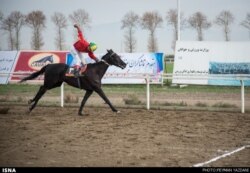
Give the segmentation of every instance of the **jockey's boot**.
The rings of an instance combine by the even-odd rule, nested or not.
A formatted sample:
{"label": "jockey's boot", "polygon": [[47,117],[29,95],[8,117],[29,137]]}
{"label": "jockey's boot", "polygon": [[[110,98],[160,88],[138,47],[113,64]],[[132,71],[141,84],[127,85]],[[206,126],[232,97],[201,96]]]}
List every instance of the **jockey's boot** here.
{"label": "jockey's boot", "polygon": [[75,66],[74,69],[74,76],[77,78],[81,75],[80,72],[81,74],[80,69],[81,71],[80,67],[81,66]]}

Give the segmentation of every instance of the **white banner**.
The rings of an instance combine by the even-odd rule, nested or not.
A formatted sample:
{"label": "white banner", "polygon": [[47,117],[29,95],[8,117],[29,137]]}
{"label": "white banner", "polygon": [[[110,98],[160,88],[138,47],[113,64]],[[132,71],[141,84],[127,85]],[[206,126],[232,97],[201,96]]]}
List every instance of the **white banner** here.
{"label": "white banner", "polygon": [[[163,72],[164,66],[163,68],[164,60],[163,53],[119,53],[119,56],[121,56],[121,58],[127,65],[125,69],[122,69],[118,67],[114,66],[110,66],[107,71],[103,79],[102,78],[102,83],[107,84],[137,84],[146,83],[145,78],[148,73],[148,75],[152,75],[154,76],[151,81],[151,83],[161,83],[162,79],[161,75]],[[71,66],[72,59],[72,55],[68,54],[66,59],[66,63]],[[85,57],[87,63],[94,63],[94,61],[85,54],[83,54]],[[101,60],[103,54],[96,54],[97,58]],[[141,76],[144,75],[145,77],[138,78],[134,77],[139,75]]]}
{"label": "white banner", "polygon": [[8,83],[8,79],[10,76],[9,72],[10,74],[12,71],[13,65],[14,65],[17,53],[17,51],[0,51],[0,84],[6,84]]}
{"label": "white banner", "polygon": [[[176,75],[192,76],[193,75],[208,76],[211,74],[215,75],[218,74],[250,74],[250,42],[222,42],[188,41],[178,41],[176,44],[175,58],[173,74]],[[239,86],[241,81],[237,80],[230,80],[208,79],[181,79],[177,77],[173,79],[173,83],[180,84],[190,84],[213,85],[228,85]],[[245,81],[245,85],[250,85],[250,80]]]}

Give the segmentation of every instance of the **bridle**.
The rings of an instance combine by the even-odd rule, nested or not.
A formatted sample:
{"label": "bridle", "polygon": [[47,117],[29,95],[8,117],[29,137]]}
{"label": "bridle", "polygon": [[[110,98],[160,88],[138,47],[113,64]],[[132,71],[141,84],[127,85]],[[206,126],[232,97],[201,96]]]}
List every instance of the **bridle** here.
{"label": "bridle", "polygon": [[109,56],[112,57],[115,53],[114,52]]}
{"label": "bridle", "polygon": [[[110,64],[106,61],[102,59],[101,61],[105,63],[106,65],[111,66],[111,64]],[[116,53],[113,52],[110,56],[110,58]]]}

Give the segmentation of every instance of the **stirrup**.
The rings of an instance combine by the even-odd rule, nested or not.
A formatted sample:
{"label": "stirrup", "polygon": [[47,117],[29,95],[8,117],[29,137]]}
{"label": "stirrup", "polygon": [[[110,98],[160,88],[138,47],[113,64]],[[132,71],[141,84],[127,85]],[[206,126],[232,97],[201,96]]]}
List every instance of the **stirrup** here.
{"label": "stirrup", "polygon": [[74,77],[78,78],[81,74],[80,73],[80,69],[74,69]]}

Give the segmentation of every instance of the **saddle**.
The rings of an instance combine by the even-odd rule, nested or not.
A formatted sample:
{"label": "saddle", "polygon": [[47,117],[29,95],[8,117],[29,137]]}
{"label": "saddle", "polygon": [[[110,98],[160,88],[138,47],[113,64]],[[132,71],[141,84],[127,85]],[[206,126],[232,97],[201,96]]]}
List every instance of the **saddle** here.
{"label": "saddle", "polygon": [[[70,77],[75,77],[75,68],[73,67],[69,67],[66,72],[65,75],[65,76]],[[80,73],[81,75],[79,76],[84,76],[84,73],[87,69],[87,65],[80,67]]]}

